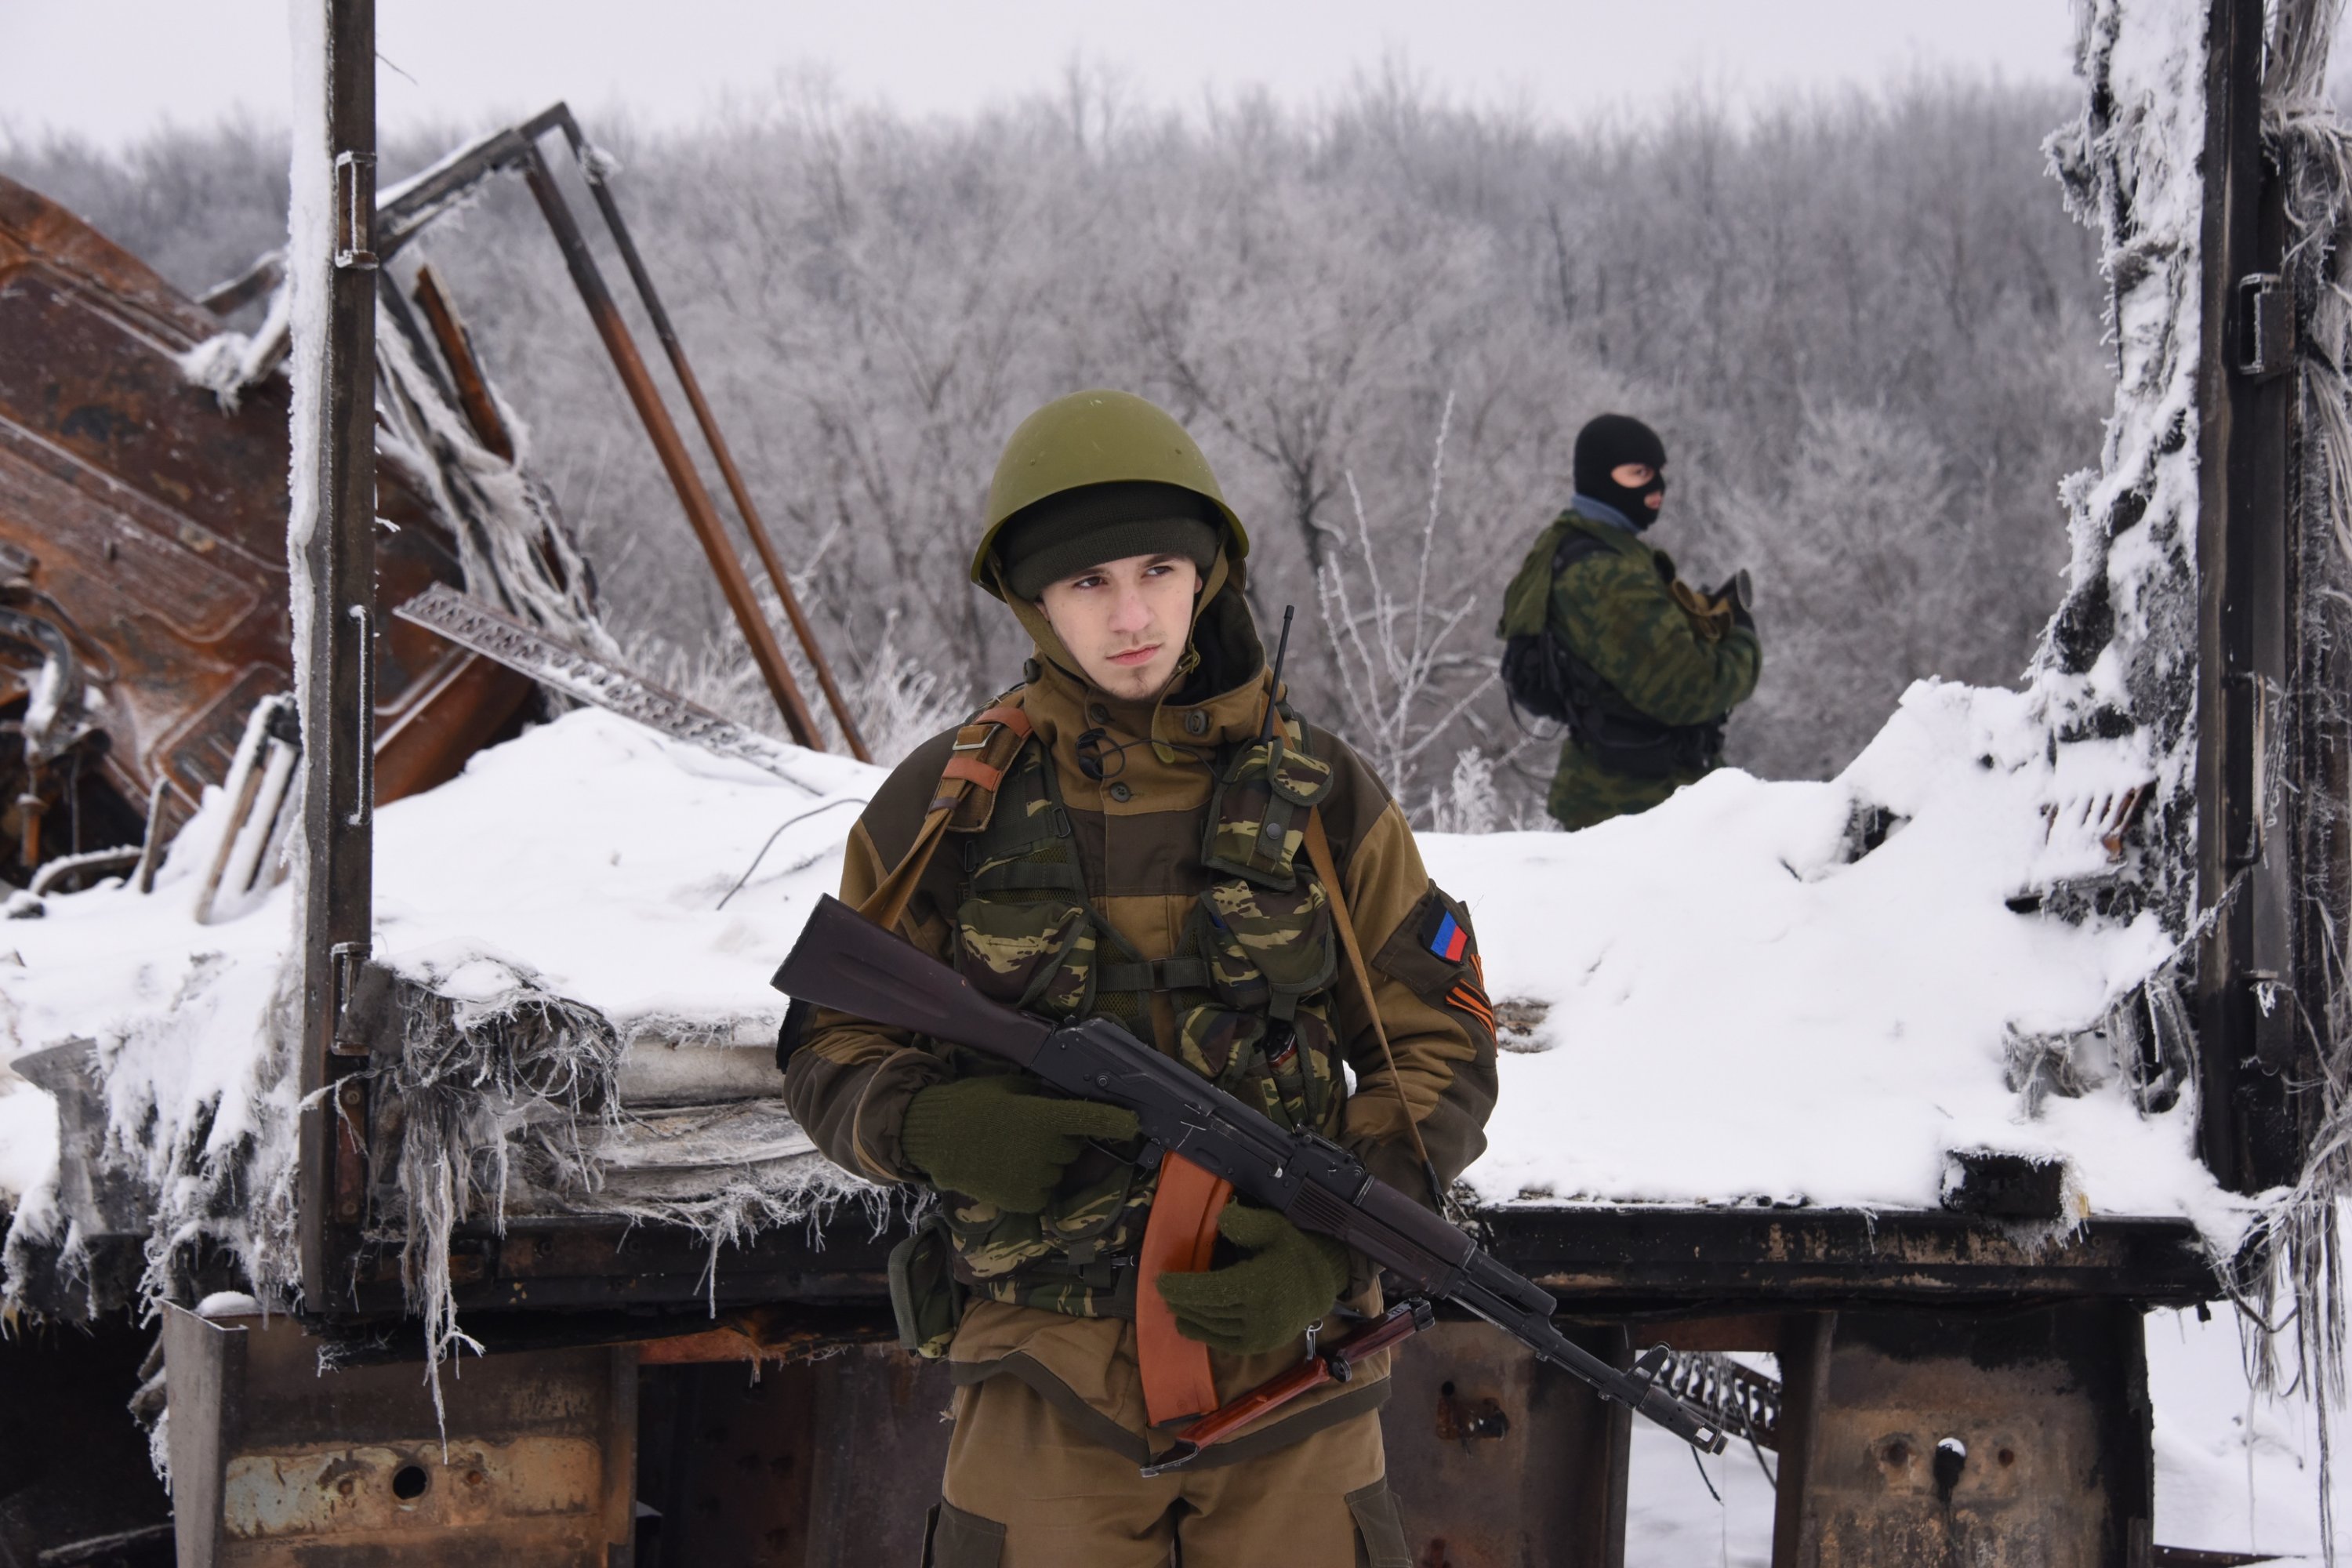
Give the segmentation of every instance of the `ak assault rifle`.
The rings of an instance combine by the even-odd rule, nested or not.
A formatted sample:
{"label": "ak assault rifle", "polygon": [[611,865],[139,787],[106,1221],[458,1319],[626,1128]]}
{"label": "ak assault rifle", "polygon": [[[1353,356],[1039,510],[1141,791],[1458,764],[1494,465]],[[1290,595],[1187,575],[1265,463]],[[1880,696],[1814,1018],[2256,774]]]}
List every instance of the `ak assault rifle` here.
{"label": "ak assault rifle", "polygon": [[1548,1292],[1499,1262],[1446,1220],[1378,1179],[1348,1150],[1313,1132],[1287,1131],[1105,1017],[1063,1027],[983,998],[960,973],[825,896],[774,978],[776,988],[801,1001],[986,1053],[1030,1071],[1069,1095],[1131,1109],[1151,1145],[1191,1160],[1256,1204],[1277,1210],[1301,1227],[1340,1239],[1428,1297],[1449,1300],[1508,1333],[1539,1357],[1707,1453],[1721,1453],[1727,1439],[1716,1422],[1655,1383],[1668,1353],[1662,1345],[1645,1353],[1630,1371],[1613,1367],[1573,1343],[1551,1324],[1557,1303]]}

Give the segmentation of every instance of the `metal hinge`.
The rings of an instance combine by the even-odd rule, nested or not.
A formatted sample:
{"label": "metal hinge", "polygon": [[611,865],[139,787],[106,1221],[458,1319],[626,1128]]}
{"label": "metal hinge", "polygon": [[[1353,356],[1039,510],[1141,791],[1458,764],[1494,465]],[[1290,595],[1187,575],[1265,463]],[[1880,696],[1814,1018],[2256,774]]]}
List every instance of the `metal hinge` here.
{"label": "metal hinge", "polygon": [[363,970],[372,952],[371,942],[349,942],[333,944],[330,952],[332,982],[333,1055],[367,1056],[370,1044],[367,1036],[366,1020],[357,1016],[352,1005]]}
{"label": "metal hinge", "polygon": [[2234,871],[2261,862],[2264,849],[2264,817],[2268,798],[2270,683],[2257,673],[2236,673],[2225,677],[2225,696],[2229,702],[2227,735],[2232,751],[2242,759],[2244,772],[2243,794],[2224,815],[2225,826],[2235,832],[2224,842],[2226,868]]}
{"label": "metal hinge", "polygon": [[2298,1009],[2294,990],[2273,970],[2248,970],[2240,976],[2252,1007],[2252,1040],[2255,1063],[2264,1074],[2276,1075],[2294,1062],[2297,1038]]}
{"label": "metal hinge", "polygon": [[2283,374],[2291,368],[2294,351],[2294,300],[2282,274],[2254,273],[2241,278],[2237,285],[2237,374],[2249,379],[2264,380]]}
{"label": "metal hinge", "polygon": [[372,269],[379,265],[373,240],[375,197],[376,155],[372,153],[343,152],[337,154],[334,166],[334,189],[336,233],[335,267],[340,269]]}

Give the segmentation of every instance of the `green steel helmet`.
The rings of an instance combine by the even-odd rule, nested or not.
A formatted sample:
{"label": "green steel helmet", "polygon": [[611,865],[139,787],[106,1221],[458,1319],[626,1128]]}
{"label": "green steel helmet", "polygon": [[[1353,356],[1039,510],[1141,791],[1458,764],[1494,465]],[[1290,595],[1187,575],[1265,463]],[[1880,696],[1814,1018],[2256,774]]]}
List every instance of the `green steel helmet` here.
{"label": "green steel helmet", "polygon": [[970,565],[971,581],[993,594],[1000,586],[988,566],[1008,523],[1042,501],[1099,486],[1171,486],[1205,501],[1225,530],[1228,556],[1236,562],[1247,554],[1248,538],[1198,447],[1176,419],[1141,396],[1107,389],[1092,389],[1061,397],[1032,413],[1013,432],[994,472],[986,506],[984,530]]}

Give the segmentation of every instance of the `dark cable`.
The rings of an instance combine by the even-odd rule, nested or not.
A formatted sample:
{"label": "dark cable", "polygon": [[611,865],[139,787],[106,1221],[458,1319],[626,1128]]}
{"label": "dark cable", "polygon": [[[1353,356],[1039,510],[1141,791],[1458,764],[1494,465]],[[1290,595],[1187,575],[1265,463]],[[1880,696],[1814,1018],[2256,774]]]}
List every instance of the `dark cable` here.
{"label": "dark cable", "polygon": [[789,818],[773,831],[737,881],[720,900],[716,908],[722,910],[727,902],[746,885],[771,847],[786,829],[818,814],[845,804],[866,805],[864,797],[844,796],[819,804]]}

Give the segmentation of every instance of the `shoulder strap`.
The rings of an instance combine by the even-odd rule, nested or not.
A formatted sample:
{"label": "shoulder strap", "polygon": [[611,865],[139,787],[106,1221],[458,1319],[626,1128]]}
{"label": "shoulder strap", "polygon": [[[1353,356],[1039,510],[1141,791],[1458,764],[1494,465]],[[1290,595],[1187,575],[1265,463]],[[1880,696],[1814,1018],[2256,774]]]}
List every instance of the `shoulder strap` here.
{"label": "shoulder strap", "polygon": [[1582,560],[1615,552],[1608,543],[1585,530],[1570,525],[1565,530],[1552,557],[1552,573],[1556,576],[1568,566]]}
{"label": "shoulder strap", "polygon": [[948,831],[976,831],[987,824],[1006,771],[1034,731],[1031,722],[1017,703],[1000,700],[960,729],[922,824],[908,850],[860,906],[857,912],[887,930],[897,928],[916,889]]}
{"label": "shoulder strap", "polygon": [[1318,809],[1308,812],[1303,837],[1309,860],[1324,888],[1337,933],[1377,1039],[1414,1150],[1429,1184],[1432,1201],[1442,1215],[1448,1209],[1444,1186],[1430,1158],[1404,1089],[1380,1011]]}

